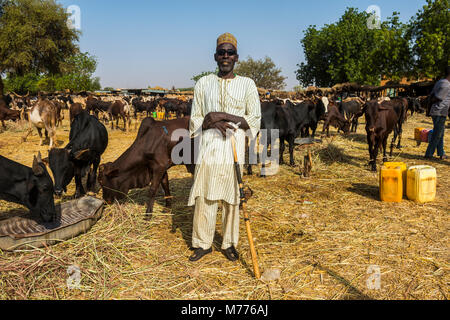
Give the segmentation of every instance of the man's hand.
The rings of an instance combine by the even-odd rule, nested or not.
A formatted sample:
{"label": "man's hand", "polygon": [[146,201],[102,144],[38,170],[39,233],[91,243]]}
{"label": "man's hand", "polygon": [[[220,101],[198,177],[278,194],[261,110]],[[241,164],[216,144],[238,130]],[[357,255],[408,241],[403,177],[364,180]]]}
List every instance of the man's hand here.
{"label": "man's hand", "polygon": [[236,124],[240,124],[239,127],[244,130],[248,130],[249,128],[248,124],[244,118],[223,112],[211,112],[206,115],[203,122],[202,127],[203,130],[207,130],[209,129],[216,128],[215,124],[219,122],[231,122]]}
{"label": "man's hand", "polygon": [[213,112],[209,113],[205,116],[202,127],[203,127],[203,130],[205,130],[213,128],[215,123],[216,123],[220,121],[229,121],[226,113],[222,112]]}
{"label": "man's hand", "polygon": [[236,128],[234,127],[229,123],[225,121],[218,121],[213,124],[211,128],[217,129],[220,131],[224,138],[226,138],[227,129],[228,130],[232,130],[233,132],[236,131]]}

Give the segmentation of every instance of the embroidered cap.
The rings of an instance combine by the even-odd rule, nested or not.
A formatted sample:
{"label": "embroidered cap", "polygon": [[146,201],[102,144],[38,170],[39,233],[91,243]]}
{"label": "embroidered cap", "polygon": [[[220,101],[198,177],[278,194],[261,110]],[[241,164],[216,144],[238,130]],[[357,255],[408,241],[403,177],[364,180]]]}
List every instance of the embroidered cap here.
{"label": "embroidered cap", "polygon": [[217,40],[217,46],[218,46],[224,43],[228,43],[232,44],[237,50],[237,41],[235,37],[231,34],[229,33],[225,33],[221,35],[220,35]]}

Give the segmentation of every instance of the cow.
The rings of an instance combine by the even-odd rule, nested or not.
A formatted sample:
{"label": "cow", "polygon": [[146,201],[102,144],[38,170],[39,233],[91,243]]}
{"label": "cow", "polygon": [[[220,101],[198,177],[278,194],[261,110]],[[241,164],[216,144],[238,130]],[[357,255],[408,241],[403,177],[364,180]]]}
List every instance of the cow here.
{"label": "cow", "polygon": [[394,132],[394,140],[398,137],[398,143],[396,147],[398,149],[402,148],[401,144],[402,132],[403,123],[406,121],[407,117],[408,104],[408,100],[406,98],[400,97],[395,97],[397,98],[393,98],[389,101],[384,101],[380,103],[386,107],[393,108],[397,115],[397,120],[396,129]]}
{"label": "cow", "polygon": [[148,117],[151,112],[155,111],[158,103],[157,100],[151,101],[143,101],[141,96],[140,98],[134,98],[131,103],[134,109],[134,118],[137,119],[137,114],[140,112],[146,112]]}
{"label": "cow", "polygon": [[84,110],[82,104],[80,103],[72,103],[69,109],[69,115],[70,123],[72,123],[76,116],[82,112]]}
{"label": "cow", "polygon": [[[263,169],[262,170],[261,176],[265,177],[264,169],[265,167],[265,155],[267,155],[268,150],[274,148],[271,146],[272,134],[272,130],[277,130],[279,137],[279,164],[284,164],[283,156],[285,148],[285,141],[288,142],[289,147],[290,163],[291,166],[295,165],[294,156],[293,154],[295,145],[294,143],[295,139],[301,132],[303,128],[311,122],[309,115],[314,109],[315,105],[311,103],[307,104],[303,103],[297,105],[293,104],[290,100],[286,100],[286,104],[283,104],[283,100],[278,100],[274,101],[263,101],[261,104],[261,131],[264,135],[263,140],[263,148],[261,160]],[[247,164],[247,172],[250,176],[252,173],[252,169],[251,164]],[[257,137],[255,137],[250,143],[251,147],[255,145]]]}
{"label": "cow", "polygon": [[40,137],[40,145],[43,145],[42,129],[45,129],[45,133],[46,137],[50,136],[49,148],[52,148],[56,138],[57,109],[57,108],[52,102],[47,99],[39,99],[36,104],[35,103],[27,113],[29,121],[29,128],[26,133],[22,138],[24,143],[31,132],[34,125],[37,129]]}
{"label": "cow", "polygon": [[[309,110],[310,110],[308,114],[309,121],[302,130],[302,137],[310,137],[309,130],[310,128],[312,132],[311,134],[314,138],[317,127],[319,120],[325,120],[326,109],[322,99],[320,99],[315,97],[311,100],[307,100],[295,105],[307,105]],[[310,106],[311,103],[315,106]],[[327,107],[330,101],[326,101],[328,102]]]}
{"label": "cow", "polygon": [[[152,118],[145,118],[141,124],[136,138],[132,145],[117,159],[113,162],[110,162],[100,165],[98,179],[103,191],[103,198],[108,203],[112,203],[115,199],[119,200],[125,197],[130,189],[137,188],[144,188],[151,182],[149,193],[149,199],[147,203],[146,213],[150,215],[153,211],[153,207],[156,194],[160,183],[164,190],[167,208],[171,206],[171,200],[167,170],[174,165],[171,156],[172,149],[180,141],[172,141],[171,136],[176,129],[183,129],[188,133],[189,123],[189,117],[165,121],[156,121]],[[195,169],[194,158],[191,163],[186,165],[190,173],[193,174]]]}
{"label": "cow", "polygon": [[58,126],[62,125],[62,120],[64,120],[64,115],[63,110],[65,106],[66,106],[64,102],[59,101],[59,100],[56,99],[52,101],[52,102],[56,109],[56,127],[60,127]]}
{"label": "cow", "polygon": [[411,113],[411,116],[413,116],[414,112],[420,113],[424,113],[425,111],[425,109],[423,109],[419,100],[419,98],[411,97],[407,97],[408,103],[408,109]]}
{"label": "cow", "polygon": [[323,126],[322,135],[326,130],[327,134],[327,137],[330,137],[329,130],[329,126],[331,125],[338,129],[338,133],[341,129],[346,135],[350,132],[350,125],[353,119],[351,118],[348,120],[344,117],[336,105],[332,102],[328,105],[328,112]]}
{"label": "cow", "polygon": [[0,120],[2,124],[3,129],[7,129],[4,121],[9,120],[14,120],[12,121],[20,120],[22,116],[21,115],[23,114],[23,110],[12,110],[8,108],[4,100],[0,97]]}
{"label": "cow", "polygon": [[41,218],[44,222],[50,222],[56,219],[56,213],[53,194],[54,190],[52,179],[48,173],[44,164],[41,159],[40,153],[36,156],[34,156],[32,168],[30,168],[0,155],[0,199],[22,205],[28,208],[33,216],[37,218]]}
{"label": "cow", "polygon": [[111,122],[111,129],[114,129],[114,120],[116,120],[116,129],[118,128],[119,120],[120,116],[123,119],[124,123],[124,130],[127,132],[130,124],[129,110],[129,106],[125,105],[121,100],[117,100],[111,104],[107,111],[109,118]]}
{"label": "cow", "polygon": [[397,131],[398,115],[392,104],[378,103],[377,99],[366,102],[363,108],[365,114],[367,139],[368,142],[370,159],[369,163],[372,171],[376,172],[376,160],[379,148],[383,148],[383,162],[387,162],[386,147],[388,137],[391,132],[394,131],[394,138],[392,139],[390,151],[390,155],[391,157],[396,136],[395,131]]}
{"label": "cow", "polygon": [[338,102],[339,111],[343,114],[346,119],[352,119],[351,124],[350,132],[357,132],[358,121],[358,117],[362,115],[361,111],[364,104],[364,101],[359,98],[355,99],[354,98],[352,99],[345,100],[341,102]]}
{"label": "cow", "polygon": [[101,157],[108,145],[108,134],[104,125],[100,123],[98,119],[88,114],[87,111],[83,111],[77,115],[72,123],[69,138],[69,142],[64,148],[58,149],[54,148],[49,151],[48,158],[43,160],[50,166],[53,173],[55,184],[55,195],[60,196],[67,191],[67,186],[75,176],[76,190],[75,199],[87,194],[82,184],[82,178],[88,173],[87,184],[87,191],[95,192],[95,187],[98,167],[100,163]]}
{"label": "cow", "polygon": [[89,96],[86,100],[85,105],[86,105],[85,110],[89,112],[90,113],[92,112],[98,119],[99,117],[99,113],[100,111],[103,115],[103,119],[105,119],[105,114],[108,114],[109,109],[113,103],[112,101],[103,101],[99,99],[94,98],[93,96]]}

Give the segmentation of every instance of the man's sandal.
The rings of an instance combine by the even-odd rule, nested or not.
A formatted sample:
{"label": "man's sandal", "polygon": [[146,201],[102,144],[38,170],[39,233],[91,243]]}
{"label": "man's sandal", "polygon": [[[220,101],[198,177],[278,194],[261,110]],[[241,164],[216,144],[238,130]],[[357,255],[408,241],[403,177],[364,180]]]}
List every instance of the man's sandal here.
{"label": "man's sandal", "polygon": [[225,256],[231,261],[235,261],[239,259],[239,255],[237,251],[234,246],[231,246],[223,251]]}
{"label": "man's sandal", "polygon": [[195,247],[194,252],[189,258],[190,261],[196,261],[202,258],[203,256],[212,252],[212,248],[206,249],[207,250],[200,248],[196,248]]}

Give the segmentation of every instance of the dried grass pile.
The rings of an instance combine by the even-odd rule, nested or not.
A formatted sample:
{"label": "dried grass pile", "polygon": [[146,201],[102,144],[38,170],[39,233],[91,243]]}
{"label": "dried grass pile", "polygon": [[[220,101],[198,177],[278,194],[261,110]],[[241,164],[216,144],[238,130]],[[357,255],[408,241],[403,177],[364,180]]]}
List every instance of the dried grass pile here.
{"label": "dried grass pile", "polygon": [[[377,175],[367,170],[368,155],[364,125],[360,125],[357,133],[326,139],[313,151],[313,168],[309,179],[300,175],[305,150],[295,151],[297,167],[281,166],[279,174],[263,179],[256,175],[244,177],[244,181],[255,193],[246,206],[252,214],[251,223],[261,270],[278,269],[281,273],[279,279],[268,283],[253,278],[251,260],[243,221],[238,249],[241,254],[240,262],[230,263],[220,251],[221,238],[220,218],[218,220],[215,250],[198,262],[189,262],[193,209],[186,206],[192,179],[183,166],[169,170],[170,187],[174,197],[172,210],[165,210],[162,191],[157,199],[153,218],[147,222],[143,216],[149,188],[130,191],[127,201],[106,207],[102,219],[87,233],[71,240],[47,248],[9,253],[0,251],[0,299],[310,299],[447,299],[449,290],[449,218],[450,178],[449,161],[424,161],[421,157],[425,153],[426,143],[418,147],[412,139],[415,127],[432,127],[431,120],[422,115],[416,115],[405,124],[403,149],[395,151],[394,161],[403,161],[410,165],[429,163],[438,169],[437,199],[433,203],[419,204],[406,200],[400,203],[383,203],[379,201]],[[32,155],[40,151],[45,155],[47,146],[39,146],[37,132],[24,143],[19,140],[26,128],[9,124],[10,129],[0,134],[0,154],[29,166],[32,162]],[[101,162],[115,160],[134,140],[136,132],[110,131],[110,142]],[[69,290],[67,268],[73,264],[81,270],[81,281],[78,288]],[[367,282],[373,276],[367,272],[374,265],[380,267],[380,289],[371,289]],[[62,146],[68,141],[69,128],[66,114],[63,128],[58,129],[57,136]],[[0,212],[6,213],[23,208],[0,200]],[[71,183],[63,202],[75,193],[74,183]],[[450,142],[450,130],[447,129],[445,139]]]}

